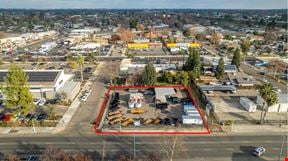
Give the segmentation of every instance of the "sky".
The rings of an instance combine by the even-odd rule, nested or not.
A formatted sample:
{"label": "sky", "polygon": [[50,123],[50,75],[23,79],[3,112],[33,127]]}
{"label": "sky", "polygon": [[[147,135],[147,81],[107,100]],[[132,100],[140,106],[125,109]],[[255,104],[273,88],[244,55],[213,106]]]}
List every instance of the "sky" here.
{"label": "sky", "polygon": [[287,9],[287,0],[0,0],[0,8],[14,8],[37,9],[49,9],[72,8],[92,8],[121,9],[144,8],[150,8],[148,9],[159,8],[177,8],[208,9]]}

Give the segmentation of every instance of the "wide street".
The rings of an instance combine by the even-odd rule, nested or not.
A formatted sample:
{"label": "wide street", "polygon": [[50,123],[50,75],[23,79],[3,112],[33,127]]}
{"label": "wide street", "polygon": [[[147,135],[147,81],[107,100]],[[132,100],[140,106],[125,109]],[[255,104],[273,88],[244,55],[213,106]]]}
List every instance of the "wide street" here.
{"label": "wide street", "polygon": [[[287,136],[285,139],[281,136],[259,136],[255,135],[247,136],[217,136],[213,135],[207,136],[182,136],[178,136],[178,141],[176,145],[175,156],[175,160],[180,161],[194,161],[208,160],[215,161],[263,161],[278,160],[282,147],[282,159],[287,153]],[[1,137],[0,142],[0,160],[4,153],[15,152],[19,154],[24,154],[28,151],[33,154],[41,153],[44,147],[53,146],[61,148],[69,152],[78,151],[78,150],[92,154],[93,154],[94,160],[100,160],[104,155],[104,160],[112,160],[121,154],[128,154],[133,156],[134,152],[134,136],[122,135],[102,135],[91,134],[87,135],[79,135],[69,136],[65,135],[45,136],[37,136]],[[135,135],[135,148],[136,158],[141,158],[150,153],[159,154],[162,156],[165,161],[165,150],[167,146],[164,142],[171,138],[163,136],[149,136]],[[256,146],[264,146],[267,151],[263,156],[259,158],[251,155],[251,150]]]}

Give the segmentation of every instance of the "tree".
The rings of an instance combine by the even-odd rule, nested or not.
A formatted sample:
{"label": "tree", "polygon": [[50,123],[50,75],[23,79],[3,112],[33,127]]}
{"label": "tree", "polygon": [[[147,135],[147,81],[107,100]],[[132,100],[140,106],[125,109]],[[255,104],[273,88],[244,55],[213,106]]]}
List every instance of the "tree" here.
{"label": "tree", "polygon": [[0,58],[0,65],[1,67],[4,63],[3,58]]}
{"label": "tree", "polygon": [[144,31],[145,29],[144,25],[143,24],[139,24],[139,22],[136,27],[138,31]]}
{"label": "tree", "polygon": [[242,52],[247,53],[249,51],[250,45],[250,41],[246,39],[245,41],[244,39],[241,45]]}
{"label": "tree", "polygon": [[[260,95],[263,99],[263,101],[264,101],[262,110],[261,114],[260,123],[263,124],[264,122],[265,117],[269,107],[277,103],[278,101],[278,97],[277,93],[273,90],[273,85],[270,83],[265,83],[265,84],[261,86],[259,91]],[[264,115],[262,117],[262,115],[264,111]],[[266,103],[266,107],[265,105]]]}
{"label": "tree", "polygon": [[174,79],[174,75],[170,72],[165,72],[164,75],[164,81],[168,83],[173,83]]}
{"label": "tree", "polygon": [[5,33],[1,31],[0,34],[0,39],[4,38],[5,37]]}
{"label": "tree", "polygon": [[134,19],[130,21],[129,24],[130,28],[136,28],[138,23],[137,20]]}
{"label": "tree", "polygon": [[237,48],[234,53],[231,63],[231,65],[236,65],[236,66],[239,70],[241,58],[240,54],[240,50],[241,49]]}
{"label": "tree", "polygon": [[86,59],[87,59],[87,60],[90,64],[94,64],[95,57],[95,53],[89,53]]}
{"label": "tree", "polygon": [[219,33],[218,33],[215,31],[214,31],[211,36],[211,40],[214,45],[217,46],[218,46],[219,42],[221,37],[220,37]]}
{"label": "tree", "polygon": [[175,79],[178,84],[183,85],[188,85],[189,83],[189,76],[187,72],[185,71],[181,71],[176,73],[176,78]]}
{"label": "tree", "polygon": [[31,31],[32,30],[34,29],[34,25],[33,25],[32,21],[30,21],[27,28]]}
{"label": "tree", "polygon": [[80,54],[77,58],[77,63],[80,68],[79,71],[80,69],[80,74],[81,78],[80,76],[81,80],[80,78],[81,82],[83,82],[83,71],[84,61],[84,57],[81,55]]}
{"label": "tree", "polygon": [[156,84],[157,80],[156,74],[157,74],[154,66],[152,65],[154,64],[148,63],[145,67],[145,68],[141,76],[142,80],[142,83],[143,81],[144,85],[151,86]]}
{"label": "tree", "polygon": [[194,71],[196,77],[199,77],[200,76],[201,64],[200,57],[199,53],[194,49],[196,48],[190,48],[189,56],[187,61],[186,62],[184,66],[184,69],[187,71]]}
{"label": "tree", "polygon": [[74,158],[74,161],[92,161],[91,157],[90,156],[85,154],[82,152],[78,152]]}
{"label": "tree", "polygon": [[17,114],[18,113],[26,113],[32,108],[34,108],[33,98],[32,95],[29,90],[30,89],[28,85],[28,75],[23,71],[21,67],[15,65],[11,65],[7,73],[4,77],[4,87],[2,87],[2,91],[6,98],[4,101],[5,105],[10,108],[16,109]]}
{"label": "tree", "polygon": [[224,74],[224,62],[223,58],[220,58],[218,64],[217,68],[216,69],[216,75],[217,79],[222,78]]}
{"label": "tree", "polygon": [[183,147],[183,137],[182,137],[178,135],[166,135],[162,137],[162,143],[161,145],[162,149],[164,152],[169,161],[173,161],[175,154],[179,153]]}
{"label": "tree", "polygon": [[190,37],[191,36],[191,32],[189,28],[188,28],[183,31],[183,35],[186,37]]}
{"label": "tree", "polygon": [[56,120],[56,113],[54,109],[55,109],[55,106],[51,104],[48,104],[45,111],[47,113],[48,117],[48,119],[55,120]]}
{"label": "tree", "polygon": [[17,157],[17,155],[8,155],[5,160],[6,161],[20,161],[20,159],[21,158]]}
{"label": "tree", "polygon": [[[244,39],[241,45],[242,52],[243,52],[245,57],[247,56],[247,52],[249,51],[250,47],[250,41],[246,39],[245,41]],[[245,62],[245,58],[244,59]]]}
{"label": "tree", "polygon": [[78,65],[76,61],[70,61],[69,60],[68,65],[71,69],[76,69]]}
{"label": "tree", "polygon": [[125,42],[126,44],[132,40],[133,36],[132,32],[128,29],[121,28],[118,30],[118,34],[121,40]]}
{"label": "tree", "polygon": [[159,155],[158,153],[158,155],[154,153],[150,153],[149,155],[144,158],[144,161],[161,161],[161,159]]}
{"label": "tree", "polygon": [[233,40],[232,36],[230,34],[226,34],[224,37],[224,39],[229,40]]}
{"label": "tree", "polygon": [[62,149],[51,146],[47,148],[46,148],[43,153],[42,156],[42,161],[70,161],[72,160],[72,157],[63,150]]}

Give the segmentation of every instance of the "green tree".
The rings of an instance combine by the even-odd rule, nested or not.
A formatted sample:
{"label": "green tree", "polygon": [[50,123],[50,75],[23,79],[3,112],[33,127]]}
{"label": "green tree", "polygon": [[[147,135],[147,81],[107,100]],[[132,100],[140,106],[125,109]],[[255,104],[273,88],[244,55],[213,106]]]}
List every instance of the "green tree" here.
{"label": "green tree", "polygon": [[0,65],[1,67],[4,63],[3,58],[0,58]]}
{"label": "green tree", "polygon": [[94,64],[95,57],[95,53],[89,53],[86,59],[87,59],[87,60],[90,64]]}
{"label": "green tree", "polygon": [[[260,123],[263,124],[264,122],[265,117],[269,107],[277,103],[278,101],[278,97],[277,93],[273,90],[273,85],[270,83],[265,83],[265,84],[261,86],[259,91],[260,95],[263,99],[264,101],[262,110],[260,119]],[[263,114],[264,111],[264,116]],[[266,107],[265,105],[266,103]]]}
{"label": "green tree", "polygon": [[7,73],[4,77],[4,87],[2,87],[2,91],[6,98],[4,101],[5,105],[9,108],[11,108],[16,109],[16,113],[26,113],[32,108],[34,108],[33,98],[32,95],[29,90],[30,89],[28,85],[28,75],[23,71],[21,67],[15,65],[11,65]]}
{"label": "green tree", "polygon": [[148,86],[155,85],[157,81],[157,77],[156,76],[157,74],[154,66],[152,65],[154,64],[148,63],[145,67],[145,68],[141,76],[143,84]]}
{"label": "green tree", "polygon": [[186,37],[190,37],[191,36],[191,32],[189,28],[188,28],[183,31],[183,35]]}
{"label": "green tree", "polygon": [[232,36],[230,34],[226,34],[224,37],[224,39],[229,40],[233,40]]}
{"label": "green tree", "polygon": [[174,75],[170,72],[165,72],[164,75],[164,81],[168,83],[173,83],[174,79]]}
{"label": "green tree", "polygon": [[240,50],[241,49],[237,48],[234,53],[231,63],[232,65],[236,65],[239,70],[241,58],[240,54]]}
{"label": "green tree", "polygon": [[[251,44],[249,40],[246,39],[245,41],[244,39],[241,45],[242,52],[243,52],[245,57],[247,56],[247,52],[248,52],[250,48],[250,44]],[[245,62],[245,58],[244,59]]]}
{"label": "green tree", "polygon": [[189,83],[189,76],[187,72],[185,71],[179,71],[181,72],[177,72],[176,75],[175,79],[178,84],[183,85],[188,85]]}
{"label": "green tree", "polygon": [[77,58],[77,64],[79,65],[80,69],[79,68],[80,72],[80,74],[81,78],[80,76],[81,79],[80,79],[82,83],[84,79],[83,78],[83,71],[84,61],[84,57],[81,55],[80,54]]}
{"label": "green tree", "polygon": [[55,106],[51,104],[48,104],[45,111],[47,113],[48,117],[48,119],[55,120],[56,120],[56,117]]}
{"label": "green tree", "polygon": [[134,19],[130,21],[129,24],[130,28],[136,28],[138,23],[137,20]]}
{"label": "green tree", "polygon": [[34,23],[33,25],[32,21],[30,21],[27,28],[31,31],[32,30],[34,29]]}
{"label": "green tree", "polygon": [[78,66],[76,61],[70,61],[69,60],[68,65],[71,69],[76,69],[77,67]]}
{"label": "green tree", "polygon": [[67,54],[67,61],[74,61],[74,59],[72,55],[73,54]]}
{"label": "green tree", "polygon": [[188,60],[186,62],[184,66],[184,70],[189,71],[194,71],[195,76],[198,77],[200,76],[201,65],[200,56],[198,52],[197,52],[195,48],[191,48],[189,54]]}
{"label": "green tree", "polygon": [[224,73],[224,62],[223,58],[220,58],[218,64],[217,68],[216,69],[216,76],[218,79],[223,77]]}

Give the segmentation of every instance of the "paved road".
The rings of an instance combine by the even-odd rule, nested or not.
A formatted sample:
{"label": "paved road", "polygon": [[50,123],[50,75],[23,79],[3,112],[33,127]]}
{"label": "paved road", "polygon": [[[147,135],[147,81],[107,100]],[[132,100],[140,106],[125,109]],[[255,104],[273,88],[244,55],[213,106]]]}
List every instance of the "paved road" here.
{"label": "paved road", "polygon": [[264,77],[266,77],[264,78],[274,86],[279,88],[280,90],[281,88],[282,93],[286,93],[288,92],[287,90],[287,86],[276,81],[275,80],[263,75],[259,74],[260,70],[257,69],[250,65],[246,63],[241,63],[241,69],[246,73],[252,76],[258,81],[263,82]]}
{"label": "paved road", "polygon": [[[283,139],[281,136],[189,136],[191,137],[184,136],[180,136],[180,140],[182,140],[182,145],[178,141],[175,157],[177,161],[185,160],[190,161],[196,160],[198,161],[202,160],[217,161],[261,161],[276,160],[278,159],[283,141],[284,141],[282,152],[282,158],[286,155],[287,157],[287,137]],[[27,150],[32,151],[36,154],[41,152],[46,147],[52,145],[63,149],[66,151],[71,152],[81,150],[93,154],[95,160],[99,160],[102,156],[104,151],[105,160],[111,160],[120,154],[127,154],[132,155],[134,151],[134,137],[132,136],[107,135],[103,136],[99,135],[73,136],[60,136],[22,137],[17,138],[13,137],[0,137],[0,160],[1,158],[1,153],[15,152],[19,154],[24,154]],[[163,147],[165,145],[162,143],[171,138],[160,136],[143,136],[135,135],[135,150],[137,158],[141,158],[150,153],[155,153],[161,155],[165,161],[165,151]],[[254,157],[250,153],[255,146],[264,146],[267,151],[261,158]]]}
{"label": "paved road", "polygon": [[108,81],[116,75],[117,75],[119,68],[119,62],[115,62],[109,61],[108,62],[104,62],[96,69],[99,71],[94,82],[91,86],[92,92],[86,101],[81,103],[80,107],[79,107],[68,126],[62,133],[69,134],[75,133],[80,134],[84,134],[91,133],[91,123],[94,122],[98,114],[106,92],[107,87],[104,82]]}

